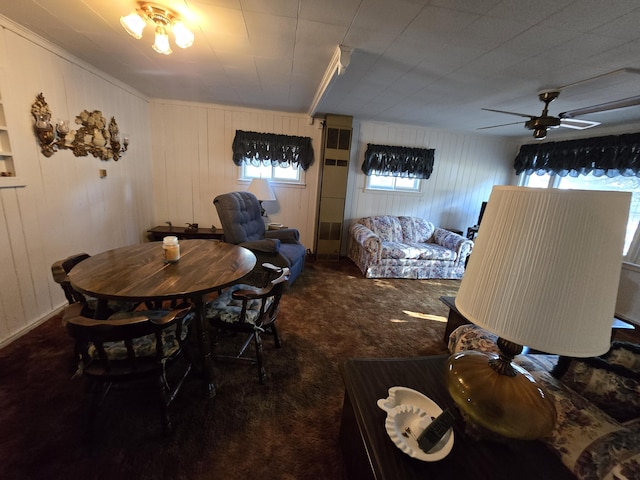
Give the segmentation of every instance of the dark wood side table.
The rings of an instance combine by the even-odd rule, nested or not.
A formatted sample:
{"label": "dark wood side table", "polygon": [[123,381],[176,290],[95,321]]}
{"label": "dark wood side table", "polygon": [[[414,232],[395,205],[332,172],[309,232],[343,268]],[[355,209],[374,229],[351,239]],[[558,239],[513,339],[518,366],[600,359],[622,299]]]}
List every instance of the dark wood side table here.
{"label": "dark wood side table", "polygon": [[[448,343],[450,334],[459,326],[471,323],[459,312],[455,305],[455,297],[451,296],[442,296],[438,299],[449,308],[449,312],[444,335],[444,342]],[[633,324],[617,317],[614,317],[612,321],[612,342],[614,339],[617,332],[624,330],[632,330],[635,328]]]}
{"label": "dark wood side table", "polygon": [[446,326],[444,336],[444,342],[448,344],[449,337],[452,332],[459,326],[471,323],[458,311],[455,305],[455,297],[451,296],[442,296],[438,299],[443,303],[449,308],[449,312]]}
{"label": "dark wood side table", "polygon": [[403,359],[354,359],[346,361],[341,367],[345,388],[345,393],[340,434],[340,441],[347,470],[350,479],[373,479],[378,480],[401,479],[438,479],[511,480],[538,480],[542,479],[565,480],[576,479],[554,453],[540,442],[508,440],[502,442],[472,439],[464,434],[464,426],[460,417],[454,427],[455,441],[452,451],[445,459],[437,462],[423,462],[410,457],[397,448],[387,434],[384,424],[387,414],[377,406],[377,399],[388,397],[388,389],[393,386],[402,386],[414,389],[428,396],[443,408],[456,408],[445,386],[444,371],[447,356],[433,356]]}
{"label": "dark wood side table", "polygon": [[185,227],[156,226],[146,231],[151,241],[161,241],[166,236],[172,235],[176,236],[180,239],[210,239],[224,241],[224,231],[220,228],[199,228],[195,230],[191,230],[187,231]]}

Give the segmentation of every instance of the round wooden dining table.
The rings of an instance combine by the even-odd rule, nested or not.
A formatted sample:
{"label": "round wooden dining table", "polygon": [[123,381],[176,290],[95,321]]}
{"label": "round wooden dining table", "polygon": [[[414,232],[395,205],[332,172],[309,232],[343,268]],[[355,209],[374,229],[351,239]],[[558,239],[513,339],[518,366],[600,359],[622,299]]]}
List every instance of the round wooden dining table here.
{"label": "round wooden dining table", "polygon": [[69,276],[72,287],[83,293],[104,301],[111,300],[158,302],[177,299],[188,299],[194,304],[196,313],[195,323],[202,361],[202,369],[209,397],[215,396],[215,389],[209,330],[205,324],[204,305],[205,295],[236,283],[252,271],[256,263],[256,256],[246,248],[211,240],[181,240],[180,245],[180,260],[174,263],[164,263],[162,242],[152,242],[133,245],[106,251],[83,260],[70,271]]}

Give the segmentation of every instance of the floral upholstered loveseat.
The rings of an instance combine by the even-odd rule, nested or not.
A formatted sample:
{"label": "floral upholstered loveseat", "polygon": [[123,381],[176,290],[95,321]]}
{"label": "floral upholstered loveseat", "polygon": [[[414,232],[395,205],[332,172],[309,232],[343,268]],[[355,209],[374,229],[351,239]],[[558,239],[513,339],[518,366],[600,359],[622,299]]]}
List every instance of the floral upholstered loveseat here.
{"label": "floral upholstered loveseat", "polygon": [[[556,453],[567,468],[580,480],[640,480],[640,346],[623,342],[613,342],[610,350],[604,356],[585,359],[570,359],[566,368],[551,374],[558,361],[558,356],[541,354],[519,355],[513,361],[526,369],[545,389],[554,402],[557,415],[557,422],[551,434],[542,440],[552,451]],[[449,349],[452,354],[464,350],[477,350],[497,354],[496,336],[475,325],[463,325],[452,332],[449,338]]]}
{"label": "floral upholstered loveseat", "polygon": [[463,278],[466,260],[472,250],[473,242],[467,238],[445,229],[436,227],[433,223],[418,217],[402,216],[372,216],[358,219],[349,229],[351,241],[349,255],[367,278],[401,278],[424,279],[430,278],[453,279]]}

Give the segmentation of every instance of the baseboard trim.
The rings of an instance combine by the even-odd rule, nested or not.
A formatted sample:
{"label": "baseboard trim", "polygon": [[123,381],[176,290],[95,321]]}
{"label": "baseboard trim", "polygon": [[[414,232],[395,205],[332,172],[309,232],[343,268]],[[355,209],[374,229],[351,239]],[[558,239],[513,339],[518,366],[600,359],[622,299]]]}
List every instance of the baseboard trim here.
{"label": "baseboard trim", "polygon": [[26,334],[46,321],[61,312],[65,308],[66,304],[64,304],[59,307],[53,310],[49,313],[43,316],[37,320],[14,333],[10,336],[0,341],[0,349],[5,347],[14,341]]}

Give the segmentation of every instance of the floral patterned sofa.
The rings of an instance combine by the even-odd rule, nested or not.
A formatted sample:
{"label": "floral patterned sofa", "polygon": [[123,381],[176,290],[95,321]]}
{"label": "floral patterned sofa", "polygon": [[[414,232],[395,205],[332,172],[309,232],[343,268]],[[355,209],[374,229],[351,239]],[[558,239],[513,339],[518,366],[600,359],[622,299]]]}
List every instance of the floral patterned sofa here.
{"label": "floral patterned sofa", "polygon": [[[543,385],[554,402],[558,416],[556,426],[550,435],[542,440],[550,449],[556,453],[567,468],[580,480],[627,480],[640,479],[640,346],[623,342],[613,342],[610,351],[600,357],[585,359],[570,359],[567,368],[551,374],[558,360],[558,356],[541,354],[519,355],[513,360],[529,371],[534,378]],[[455,353],[464,350],[475,350],[497,353],[496,336],[475,325],[463,325],[452,332],[449,338],[449,351]]]}
{"label": "floral patterned sofa", "polygon": [[473,242],[467,238],[445,229],[436,227],[432,223],[420,218],[405,216],[373,216],[358,219],[349,229],[351,240],[349,255],[367,278],[400,278],[423,279],[431,278],[452,279],[459,279],[463,277],[466,260],[473,247]]}

